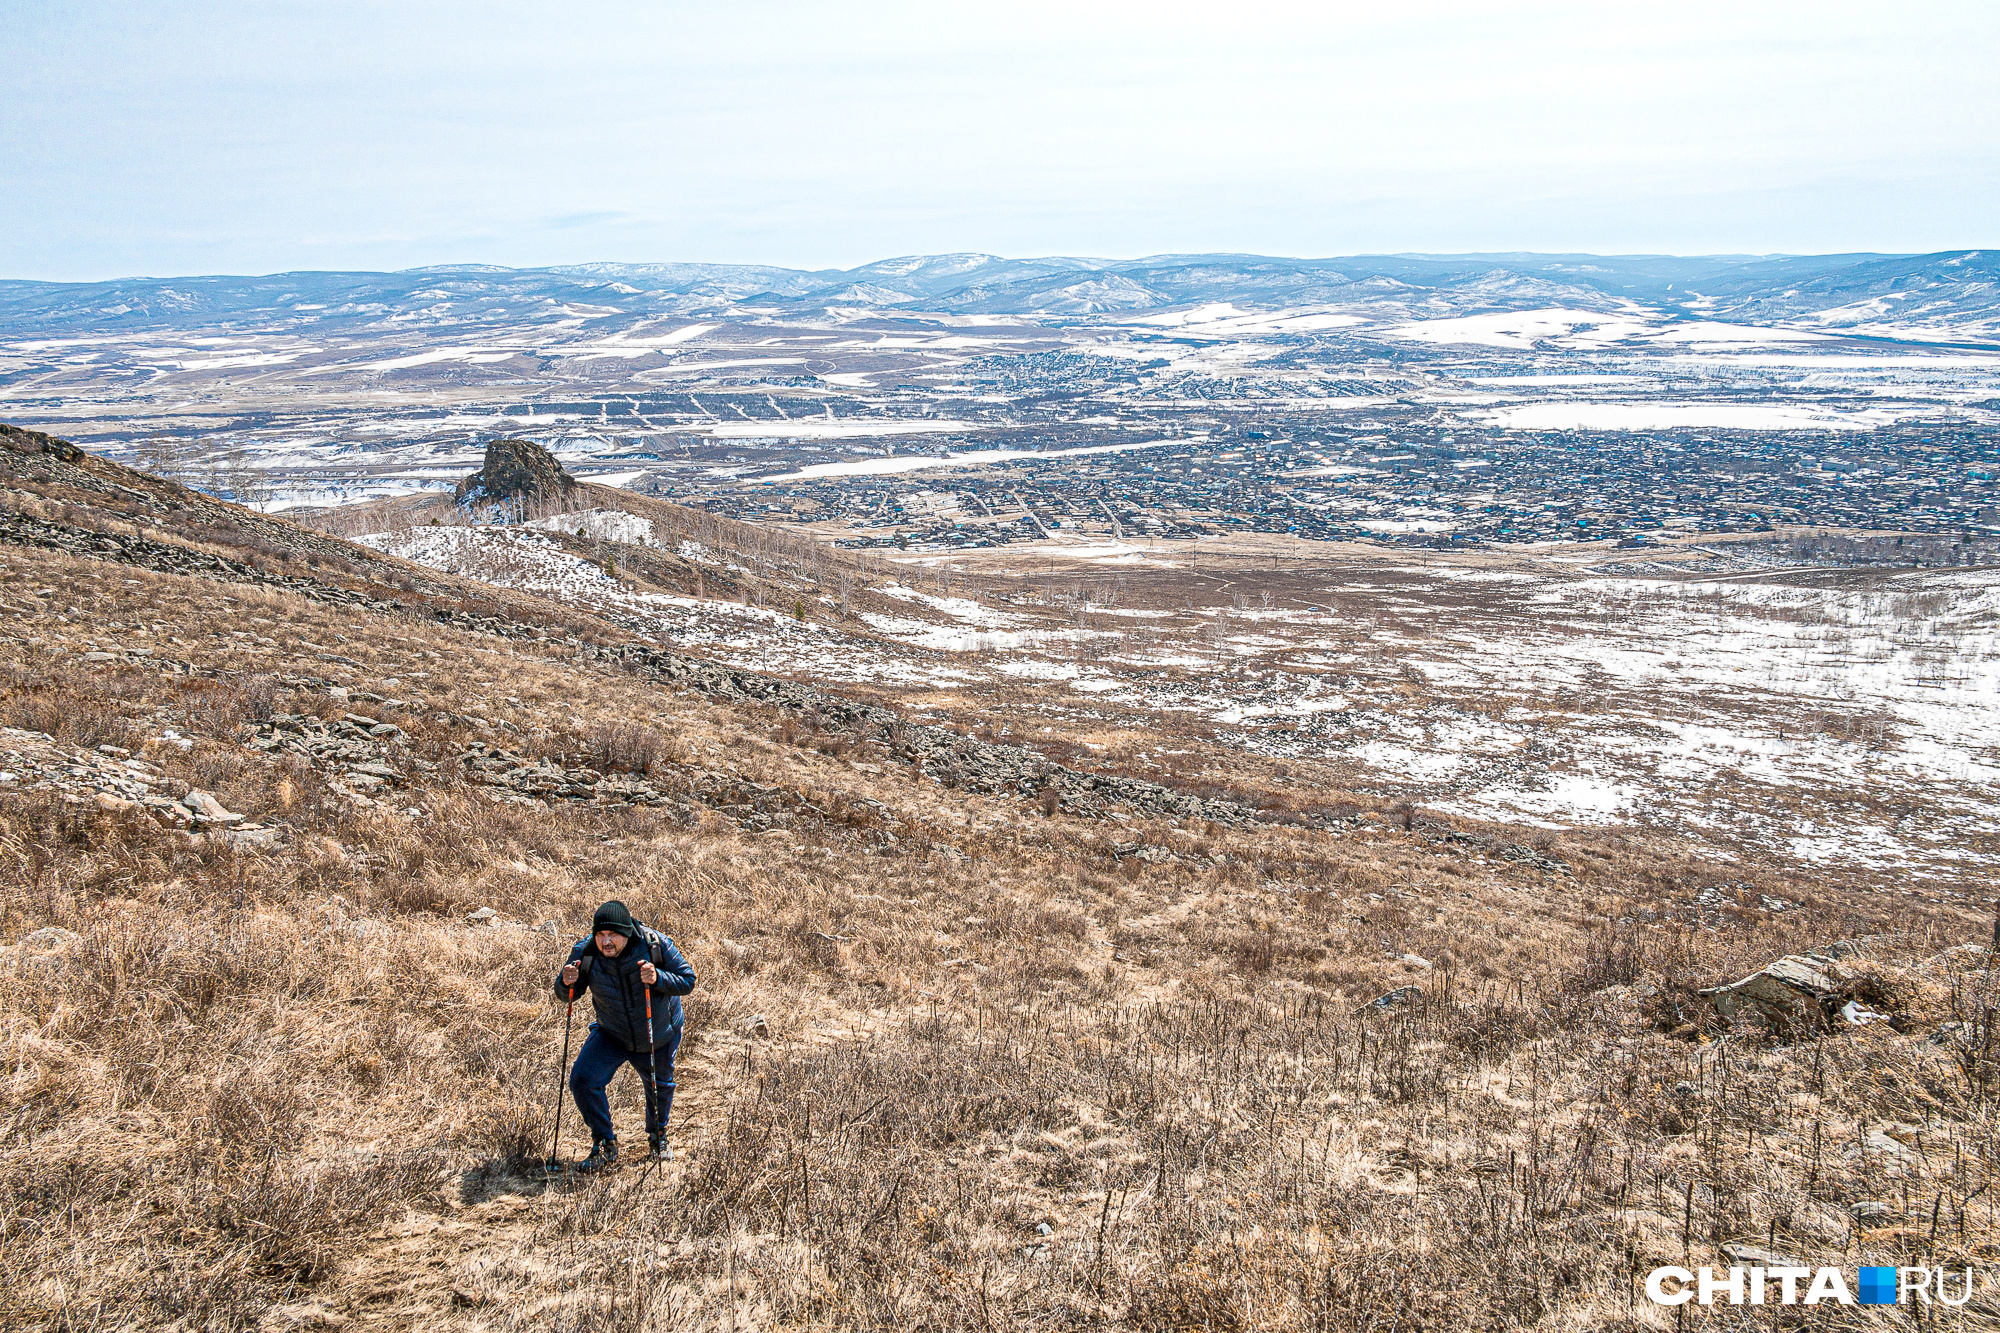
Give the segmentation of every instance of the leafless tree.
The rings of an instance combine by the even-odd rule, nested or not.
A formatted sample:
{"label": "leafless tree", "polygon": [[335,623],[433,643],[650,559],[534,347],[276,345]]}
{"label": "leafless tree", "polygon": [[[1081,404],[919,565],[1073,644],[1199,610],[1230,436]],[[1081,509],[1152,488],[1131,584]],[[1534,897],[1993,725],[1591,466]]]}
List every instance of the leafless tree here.
{"label": "leafless tree", "polygon": [[135,450],[135,460],[142,471],[166,480],[178,480],[183,470],[187,451],[183,442],[170,436],[156,435],[140,441]]}
{"label": "leafless tree", "polygon": [[261,511],[274,495],[267,475],[250,460],[247,450],[237,446],[229,451],[226,458],[225,480],[231,499],[235,502]]}

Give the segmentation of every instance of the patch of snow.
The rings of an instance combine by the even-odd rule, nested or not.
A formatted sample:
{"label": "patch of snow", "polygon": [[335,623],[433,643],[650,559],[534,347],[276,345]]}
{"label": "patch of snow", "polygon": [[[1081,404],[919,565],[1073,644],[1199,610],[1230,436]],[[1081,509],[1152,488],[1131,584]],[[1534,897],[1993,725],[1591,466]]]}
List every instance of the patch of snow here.
{"label": "patch of snow", "polygon": [[1636,430],[1691,428],[1719,428],[1769,430],[1806,429],[1866,430],[1892,424],[1910,413],[1876,409],[1842,412],[1789,405],[1685,402],[1633,403],[1553,402],[1501,407],[1484,414],[1493,425],[1509,429],[1591,429]]}
{"label": "patch of snow", "polygon": [[[813,464],[792,472],[759,478],[767,483],[824,477],[900,473],[934,468],[976,466],[1025,458],[1037,459],[1093,455],[1183,443],[1175,440],[1147,440],[1053,450],[989,449],[955,451],[941,456],[909,455]],[[966,429],[968,424],[960,422],[913,423],[908,430],[853,431],[849,434],[887,434]],[[835,434],[830,431],[808,433]]]}
{"label": "patch of snow", "polygon": [[611,541],[634,545],[657,546],[652,520],[618,511],[594,509],[556,515],[526,523],[526,527],[583,536],[593,540]]}

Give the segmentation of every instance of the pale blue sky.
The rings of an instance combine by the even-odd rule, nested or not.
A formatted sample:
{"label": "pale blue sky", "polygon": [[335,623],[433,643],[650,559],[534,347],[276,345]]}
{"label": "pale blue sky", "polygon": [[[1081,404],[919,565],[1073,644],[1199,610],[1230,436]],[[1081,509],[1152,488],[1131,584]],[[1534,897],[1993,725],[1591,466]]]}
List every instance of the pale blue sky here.
{"label": "pale blue sky", "polygon": [[71,278],[485,262],[524,266],[590,260],[702,260],[842,267],[896,254],[958,250],[1106,255],[1215,250],[1311,255],[1390,251],[1541,250],[1616,252],[1920,251],[1992,244],[2000,202],[2000,4],[1984,3],[1309,4],[574,3],[53,4],[0,0],[9,85],[0,99],[0,277]]}

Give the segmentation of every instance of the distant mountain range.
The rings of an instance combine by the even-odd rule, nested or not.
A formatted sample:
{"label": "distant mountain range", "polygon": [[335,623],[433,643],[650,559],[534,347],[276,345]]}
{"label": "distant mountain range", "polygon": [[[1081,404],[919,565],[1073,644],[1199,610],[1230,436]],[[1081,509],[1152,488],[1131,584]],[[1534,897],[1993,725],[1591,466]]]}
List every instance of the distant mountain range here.
{"label": "distant mountain range", "polygon": [[298,272],[256,277],[210,276],[68,284],[0,279],[0,335],[19,338],[215,327],[258,329],[342,320],[464,327],[600,314],[636,316],[813,312],[834,308],[1090,321],[1224,302],[1248,309],[1340,307],[1404,318],[1561,306],[1609,311],[1628,301],[1700,318],[1896,337],[1990,341],[2000,336],[2000,256],[1984,250],[1921,255],[1711,256],[1602,256],[1571,254],[1376,255],[1305,259],[1229,254],[1160,255],[1124,261],[1069,257],[1010,259],[976,253],[906,256],[839,271],[699,263],[596,263],[529,269],[457,264],[396,272]]}

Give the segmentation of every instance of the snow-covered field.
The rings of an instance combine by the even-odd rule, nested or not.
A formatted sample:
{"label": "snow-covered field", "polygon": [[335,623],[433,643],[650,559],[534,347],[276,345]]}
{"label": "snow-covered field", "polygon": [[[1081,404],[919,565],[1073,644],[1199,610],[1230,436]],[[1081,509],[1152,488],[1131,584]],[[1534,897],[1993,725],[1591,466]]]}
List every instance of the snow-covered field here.
{"label": "snow-covered field", "polygon": [[1161,439],[1051,450],[987,449],[949,452],[943,455],[907,455],[808,465],[795,471],[762,479],[777,482],[825,477],[900,473],[938,467],[962,467],[1024,459],[1046,459],[1119,452],[1185,443],[1181,441]]}
{"label": "snow-covered field", "polygon": [[1437,579],[1438,603],[1427,634],[1397,625],[1422,599],[1372,597],[1373,613],[1251,619],[1252,613],[1214,612],[1210,679],[1161,687],[1134,684],[1106,697],[1151,710],[1199,709],[1216,723],[1240,725],[1240,744],[1274,754],[1343,758],[1359,786],[1401,793],[1445,811],[1550,824],[1642,822],[1801,861],[1902,870],[1939,884],[1964,884],[2000,862],[2000,570],[1903,576],[1871,591],[1609,579],[1508,582],[1509,599],[1467,613],[1448,590],[1463,577]]}
{"label": "snow-covered field", "polygon": [[1818,429],[1864,430],[1895,423],[1899,414],[1883,410],[1835,411],[1767,404],[1696,403],[1659,401],[1636,403],[1576,402],[1522,404],[1498,408],[1484,414],[1496,425],[1512,429],[1569,429],[1624,430],[1715,428],[1758,430]]}
{"label": "snow-covered field", "polygon": [[[1072,631],[988,642],[997,652],[977,669],[1067,687],[1082,713],[1104,706],[1208,718],[1230,742],[1268,754],[1338,760],[1357,788],[1402,795],[1443,811],[1549,825],[1643,822],[1758,856],[1905,873],[1933,887],[1964,885],[2000,862],[2000,570],[1901,574],[1866,590],[1604,578],[1440,565],[1380,570],[1385,582],[1347,581],[1339,610],[1205,608],[1139,617],[1122,608],[1092,608]],[[931,598],[937,609],[962,611],[968,634],[991,612]]]}

